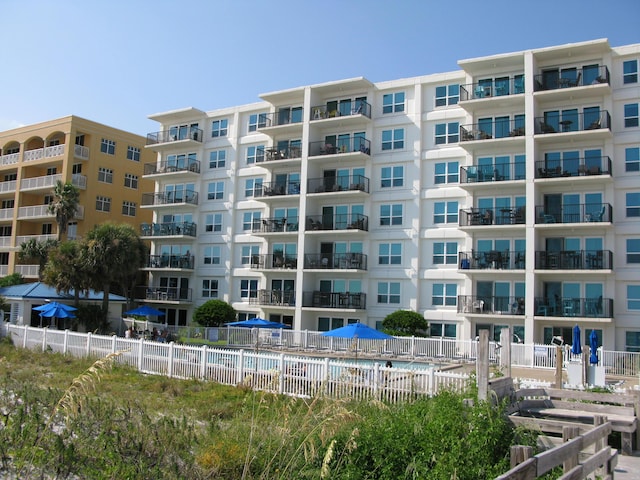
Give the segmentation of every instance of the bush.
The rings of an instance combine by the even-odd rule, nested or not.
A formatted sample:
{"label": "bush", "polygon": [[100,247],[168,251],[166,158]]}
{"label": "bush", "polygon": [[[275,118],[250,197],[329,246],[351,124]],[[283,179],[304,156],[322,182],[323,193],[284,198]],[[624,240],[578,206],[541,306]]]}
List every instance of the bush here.
{"label": "bush", "polygon": [[236,313],[232,306],[225,302],[220,300],[209,300],[195,310],[193,317],[194,321],[205,327],[216,327],[234,321],[236,317]]}
{"label": "bush", "polygon": [[399,310],[386,316],[382,322],[383,330],[390,335],[399,336],[413,336],[422,337],[427,336],[426,333],[428,326],[426,319],[421,315],[415,312],[406,310]]}

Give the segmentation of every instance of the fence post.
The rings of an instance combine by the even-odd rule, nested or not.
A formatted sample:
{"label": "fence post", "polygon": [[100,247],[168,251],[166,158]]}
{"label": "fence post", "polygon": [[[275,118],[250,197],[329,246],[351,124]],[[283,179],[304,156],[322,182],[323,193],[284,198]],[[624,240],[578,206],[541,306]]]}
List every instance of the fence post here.
{"label": "fence post", "polygon": [[208,361],[208,349],[207,345],[203,345],[202,348],[202,356],[201,365],[200,378],[205,380],[206,376],[206,368]]}
{"label": "fence post", "polygon": [[522,463],[532,457],[533,447],[529,446],[516,445],[510,447],[510,465],[511,469]]}
{"label": "fence post", "polygon": [[85,353],[87,357],[90,355],[91,343],[92,337],[92,333],[90,332],[87,333],[87,338],[85,350]]}
{"label": "fence post", "polygon": [[42,352],[45,352],[46,350],[46,340],[48,329],[48,327],[44,327],[43,329],[42,344]]}
{"label": "fence post", "polygon": [[115,335],[112,335],[112,343],[111,352],[115,354],[117,346],[117,335],[113,334]]}
{"label": "fence post", "polygon": [[324,388],[325,390],[325,395],[329,395],[329,384],[330,380],[329,375],[329,361],[330,361],[328,357],[325,357],[323,367],[323,377],[324,381],[323,382],[325,386]]}
{"label": "fence post", "polygon": [[27,339],[28,327],[26,324],[24,327],[23,343],[23,347],[21,348],[27,348]]}
{"label": "fence post", "polygon": [[168,378],[172,378],[173,374],[174,364],[174,343],[173,341],[169,343],[168,354]]}
{"label": "fence post", "polygon": [[415,336],[412,336],[411,339],[411,356],[415,357],[415,340],[416,340]]}
{"label": "fence post", "polygon": [[478,350],[476,362],[476,371],[478,387],[478,400],[487,400],[488,391],[489,369],[489,343],[488,330],[482,328],[479,332]]}
{"label": "fence post", "polygon": [[245,351],[244,350],[240,350],[238,360],[239,364],[237,369],[238,373],[238,377],[236,381],[237,384],[243,383],[242,382],[243,377],[244,379],[244,355]]}
{"label": "fence post", "polygon": [[380,364],[377,362],[375,362],[374,365],[373,389],[374,394],[376,399],[378,397],[380,378]]}
{"label": "fence post", "polygon": [[560,346],[556,346],[555,367],[555,388],[562,389],[563,387],[563,382],[562,378],[563,374],[563,357],[562,350]]}
{"label": "fence post", "polygon": [[[574,438],[579,437],[579,427],[575,426],[563,426],[562,431],[562,436],[563,444]],[[567,473],[578,464],[578,453],[572,455],[563,461],[563,473]]]}
{"label": "fence post", "polygon": [[432,392],[431,396],[435,396],[438,392],[437,393],[438,387],[436,377],[436,373],[435,368],[430,368],[428,371],[428,392]]}
{"label": "fence post", "polygon": [[285,357],[284,353],[280,353],[279,364],[279,376],[278,393],[283,395],[284,391],[284,384],[285,362]]}
{"label": "fence post", "polygon": [[144,339],[140,338],[138,341],[138,356],[137,367],[138,371],[142,371],[143,365],[143,343]]}
{"label": "fence post", "polygon": [[69,329],[65,329],[64,333],[63,348],[63,354],[66,355],[68,347],[68,341]]}

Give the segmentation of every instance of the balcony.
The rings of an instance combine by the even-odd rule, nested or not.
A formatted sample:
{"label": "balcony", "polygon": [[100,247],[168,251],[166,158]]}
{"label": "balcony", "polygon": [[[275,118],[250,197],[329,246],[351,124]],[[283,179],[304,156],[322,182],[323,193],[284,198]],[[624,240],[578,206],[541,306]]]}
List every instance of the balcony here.
{"label": "balcony", "polygon": [[0,194],[15,194],[17,184],[17,180],[8,180],[10,181],[6,181],[0,182]]}
{"label": "balcony", "polygon": [[184,288],[161,286],[136,286],[134,294],[136,299],[140,300],[156,302],[192,302],[192,288]]}
{"label": "balcony", "polygon": [[366,309],[366,294],[364,293],[336,292],[307,291],[303,293],[303,307],[323,308],[342,309]]}
{"label": "balcony", "polygon": [[610,75],[607,66],[599,66],[596,68],[592,67],[582,68],[573,68],[560,71],[548,72],[534,76],[534,91],[536,92],[579,87],[590,85],[610,84]]}
{"label": "balcony", "polygon": [[497,251],[493,250],[482,252],[478,251],[464,252],[459,252],[459,269],[464,270],[523,270],[525,267],[525,261],[526,257],[525,252],[519,251]]}
{"label": "balcony", "polygon": [[149,255],[147,263],[144,268],[161,269],[181,269],[194,270],[194,256],[189,254],[181,255],[174,255],[163,254],[159,255]]}
{"label": "balcony", "polygon": [[298,224],[298,217],[283,218],[281,217],[273,217],[254,221],[252,225],[252,233],[260,234],[281,233],[286,233],[297,232],[299,227]]}
{"label": "balcony", "polygon": [[483,165],[476,165],[460,167],[460,183],[463,187],[467,184],[490,184],[493,182],[500,181],[525,180],[525,163],[507,163],[505,164]]}
{"label": "balcony", "polygon": [[496,209],[497,213],[494,213],[494,209],[486,208],[473,208],[459,211],[459,227],[480,226],[489,226],[524,225],[526,220],[525,215],[525,207],[521,206],[514,208],[508,207]]}
{"label": "balcony", "polygon": [[295,306],[295,291],[288,290],[284,291],[280,290],[258,290],[256,297],[249,297],[249,305],[283,306],[291,307]]}
{"label": "balcony", "polygon": [[334,215],[317,215],[307,216],[306,221],[306,231],[332,231],[353,230],[368,231],[368,216],[361,214],[338,214]]}
{"label": "balcony", "polygon": [[605,298],[601,296],[596,298],[560,298],[556,296],[554,299],[539,297],[535,298],[535,316],[556,317],[573,318],[577,317],[588,318],[613,318],[613,299]]}
{"label": "balcony", "polygon": [[42,189],[51,190],[57,182],[62,180],[62,174],[55,174],[53,175],[49,175],[27,178],[22,179],[20,182],[20,190],[23,191],[41,190]]}
{"label": "balcony", "polygon": [[178,192],[150,193],[143,193],[141,207],[156,206],[168,206],[178,204],[187,204],[198,205],[198,193],[190,190],[186,190]]}
{"label": "balcony", "polygon": [[37,242],[43,242],[51,240],[57,240],[57,234],[42,234],[40,235],[26,235],[16,236],[16,246],[20,246],[24,243],[34,240]]}
{"label": "balcony", "polygon": [[[49,204],[43,205],[36,205],[21,207],[18,208],[18,220],[38,220],[50,218],[54,218],[56,216],[49,212]],[[84,205],[78,205],[74,217],[76,219],[84,219]],[[4,209],[7,210],[14,210],[12,209]],[[0,220],[2,217],[0,214]]]}
{"label": "balcony", "polygon": [[266,182],[260,185],[256,185],[254,189],[254,198],[275,197],[281,196],[296,195],[300,194],[300,181],[287,181],[285,182]]}
{"label": "balcony", "polygon": [[3,220],[12,220],[13,218],[14,212],[14,208],[2,208],[4,209],[0,209],[0,221]]}
{"label": "balcony", "polygon": [[196,224],[192,222],[172,222],[170,223],[150,223],[152,224],[144,223],[140,225],[141,237],[160,237],[183,236],[196,237]]}
{"label": "balcony", "polygon": [[370,147],[371,141],[360,136],[354,136],[346,138],[339,137],[337,141],[333,143],[325,141],[320,141],[310,142],[309,147],[309,157],[333,155],[350,155],[363,156],[367,157],[370,156]]}
{"label": "balcony", "polygon": [[295,144],[293,145],[278,147],[274,146],[270,147],[260,147],[256,148],[256,158],[255,163],[260,163],[265,161],[270,162],[288,160],[300,160],[302,156],[302,150],[301,146]]}
{"label": "balcony", "polygon": [[589,112],[579,113],[575,110],[568,110],[561,113],[557,111],[546,112],[544,116],[535,118],[535,135],[561,134],[581,132],[588,132],[599,131],[605,134],[610,134],[611,119],[608,111],[604,110],[596,112]]}
{"label": "balcony", "polygon": [[363,100],[358,100],[354,102],[346,102],[338,105],[334,108],[331,108],[326,105],[320,105],[311,107],[311,114],[310,121],[314,121],[350,117],[365,117],[371,120],[371,105]]}
{"label": "balcony", "polygon": [[74,144],[74,157],[81,160],[89,160],[89,156],[90,150],[88,147],[81,145]]}
{"label": "balcony", "polygon": [[487,81],[477,83],[462,85],[460,87],[460,102],[471,100],[484,99],[494,97],[501,97],[511,95],[523,94],[525,90],[524,83],[524,75],[519,77],[499,80]]}
{"label": "balcony", "polygon": [[177,161],[173,160],[170,161],[164,160],[159,163],[149,163],[145,164],[143,174],[144,176],[151,175],[155,175],[168,173],[173,174],[183,172],[198,174],[200,173],[200,162],[196,160]]}
{"label": "balcony", "polygon": [[523,297],[503,296],[486,296],[458,295],[457,313],[467,314],[490,315],[524,315],[525,311],[525,300]]}
{"label": "balcony", "polygon": [[257,125],[258,131],[271,135],[281,135],[287,133],[297,132],[302,130],[302,124],[304,116],[302,107],[288,108],[282,108],[273,113],[260,114],[258,126]]}
{"label": "balcony", "polygon": [[61,144],[53,146],[30,150],[26,150],[23,154],[23,162],[27,162],[53,158],[63,156],[65,151],[65,144]]}
{"label": "balcony", "polygon": [[4,166],[9,165],[13,165],[18,163],[20,157],[20,153],[10,153],[12,154],[7,154],[0,156],[0,165]]}
{"label": "balcony", "polygon": [[579,223],[608,223],[612,222],[612,206],[607,203],[598,203],[596,204],[578,204],[546,206],[536,206],[536,224],[556,224]]}
{"label": "balcony", "polygon": [[315,178],[308,179],[307,188],[307,193],[343,192],[360,192],[369,193],[369,178],[361,175],[348,175],[344,176]]}
{"label": "balcony", "polygon": [[460,142],[467,142],[487,140],[523,137],[526,133],[524,125],[524,118],[516,120],[506,119],[493,119],[472,124],[460,126]]}
{"label": "balcony", "polygon": [[32,265],[24,264],[16,264],[14,268],[14,273],[18,273],[25,278],[39,278],[39,272],[40,266],[36,264],[30,264]]}
{"label": "balcony", "polygon": [[535,268],[541,270],[611,270],[612,266],[613,252],[606,250],[579,250],[575,251],[535,251]]}
{"label": "balcony", "polygon": [[[585,158],[581,157],[577,157],[573,159],[555,160],[545,160],[536,162],[536,170],[535,179],[552,178],[581,177],[594,177],[605,175],[612,176],[612,162],[609,156],[602,156],[600,157],[591,157]],[[601,182],[601,179],[596,180]]]}
{"label": "balcony", "polygon": [[182,127],[184,128],[166,130],[147,134],[147,139],[146,146],[149,146],[179,142],[185,146],[196,146],[202,143],[203,139],[203,130],[195,127]]}
{"label": "balcony", "polygon": [[367,255],[353,252],[355,253],[332,253],[305,254],[304,259],[304,269],[315,269],[360,270],[367,270]]}
{"label": "balcony", "polygon": [[251,258],[251,263],[250,265],[252,269],[286,269],[295,270],[297,267],[297,255],[277,253],[275,254],[271,254],[253,255]]}

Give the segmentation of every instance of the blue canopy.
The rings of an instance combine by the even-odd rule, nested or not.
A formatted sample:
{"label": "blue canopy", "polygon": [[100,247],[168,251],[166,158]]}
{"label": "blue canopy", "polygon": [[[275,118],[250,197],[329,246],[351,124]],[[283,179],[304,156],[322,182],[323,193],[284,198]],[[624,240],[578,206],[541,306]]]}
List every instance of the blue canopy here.
{"label": "blue canopy", "polygon": [[270,321],[260,318],[254,318],[246,320],[227,323],[226,326],[240,327],[247,328],[267,328],[278,329],[291,328],[290,326],[282,323]]}
{"label": "blue canopy", "polygon": [[324,332],[320,335],[324,336],[354,339],[377,339],[381,340],[394,338],[393,337],[385,333],[372,328],[362,323],[353,323],[330,331]]}
{"label": "blue canopy", "polygon": [[165,313],[147,305],[143,305],[135,309],[124,312],[125,314],[129,315],[152,316],[164,316]]}
{"label": "blue canopy", "polygon": [[579,326],[576,324],[573,328],[573,340],[571,349],[571,353],[575,355],[579,355],[582,353],[581,342],[581,332]]}
{"label": "blue canopy", "polygon": [[61,307],[61,303],[57,305],[53,305],[49,308],[45,310],[40,311],[39,315],[43,317],[69,318],[76,318],[72,311],[66,309]]}
{"label": "blue canopy", "polygon": [[597,364],[599,361],[597,353],[598,345],[598,339],[597,334],[595,330],[592,330],[590,335],[589,337],[591,354],[590,352],[590,363],[593,364]]}
{"label": "blue canopy", "polygon": [[[67,312],[75,311],[78,309],[75,307],[71,306],[57,302],[54,301],[37,307],[34,307],[33,310],[41,312],[48,311],[46,310],[58,308],[68,311]],[[51,316],[49,315],[44,315],[47,316]]]}

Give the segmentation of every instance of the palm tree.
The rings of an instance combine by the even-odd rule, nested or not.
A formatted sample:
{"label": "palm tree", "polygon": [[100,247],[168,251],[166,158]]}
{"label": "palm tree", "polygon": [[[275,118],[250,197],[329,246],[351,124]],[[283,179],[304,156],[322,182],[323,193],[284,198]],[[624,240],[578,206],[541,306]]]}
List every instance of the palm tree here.
{"label": "palm tree", "polygon": [[31,239],[22,243],[18,252],[18,257],[20,260],[31,259],[37,260],[39,265],[39,272],[38,270],[39,279],[42,280],[45,266],[48,260],[49,252],[58,245],[58,240],[48,239],[44,241],[38,241],[35,239]]}
{"label": "palm tree", "polygon": [[91,274],[85,268],[83,263],[81,247],[80,243],[73,241],[67,241],[62,243],[55,249],[50,252],[49,257],[42,276],[44,282],[56,288],[58,292],[68,293],[74,291],[74,303],[76,307],[79,306],[80,293],[89,291]]}
{"label": "palm tree", "polygon": [[53,189],[54,200],[49,204],[48,209],[49,213],[55,214],[57,225],[58,223],[58,240],[61,240],[63,234],[67,233],[67,227],[69,222],[74,216],[78,208],[80,192],[71,182],[62,183],[59,179]]}

